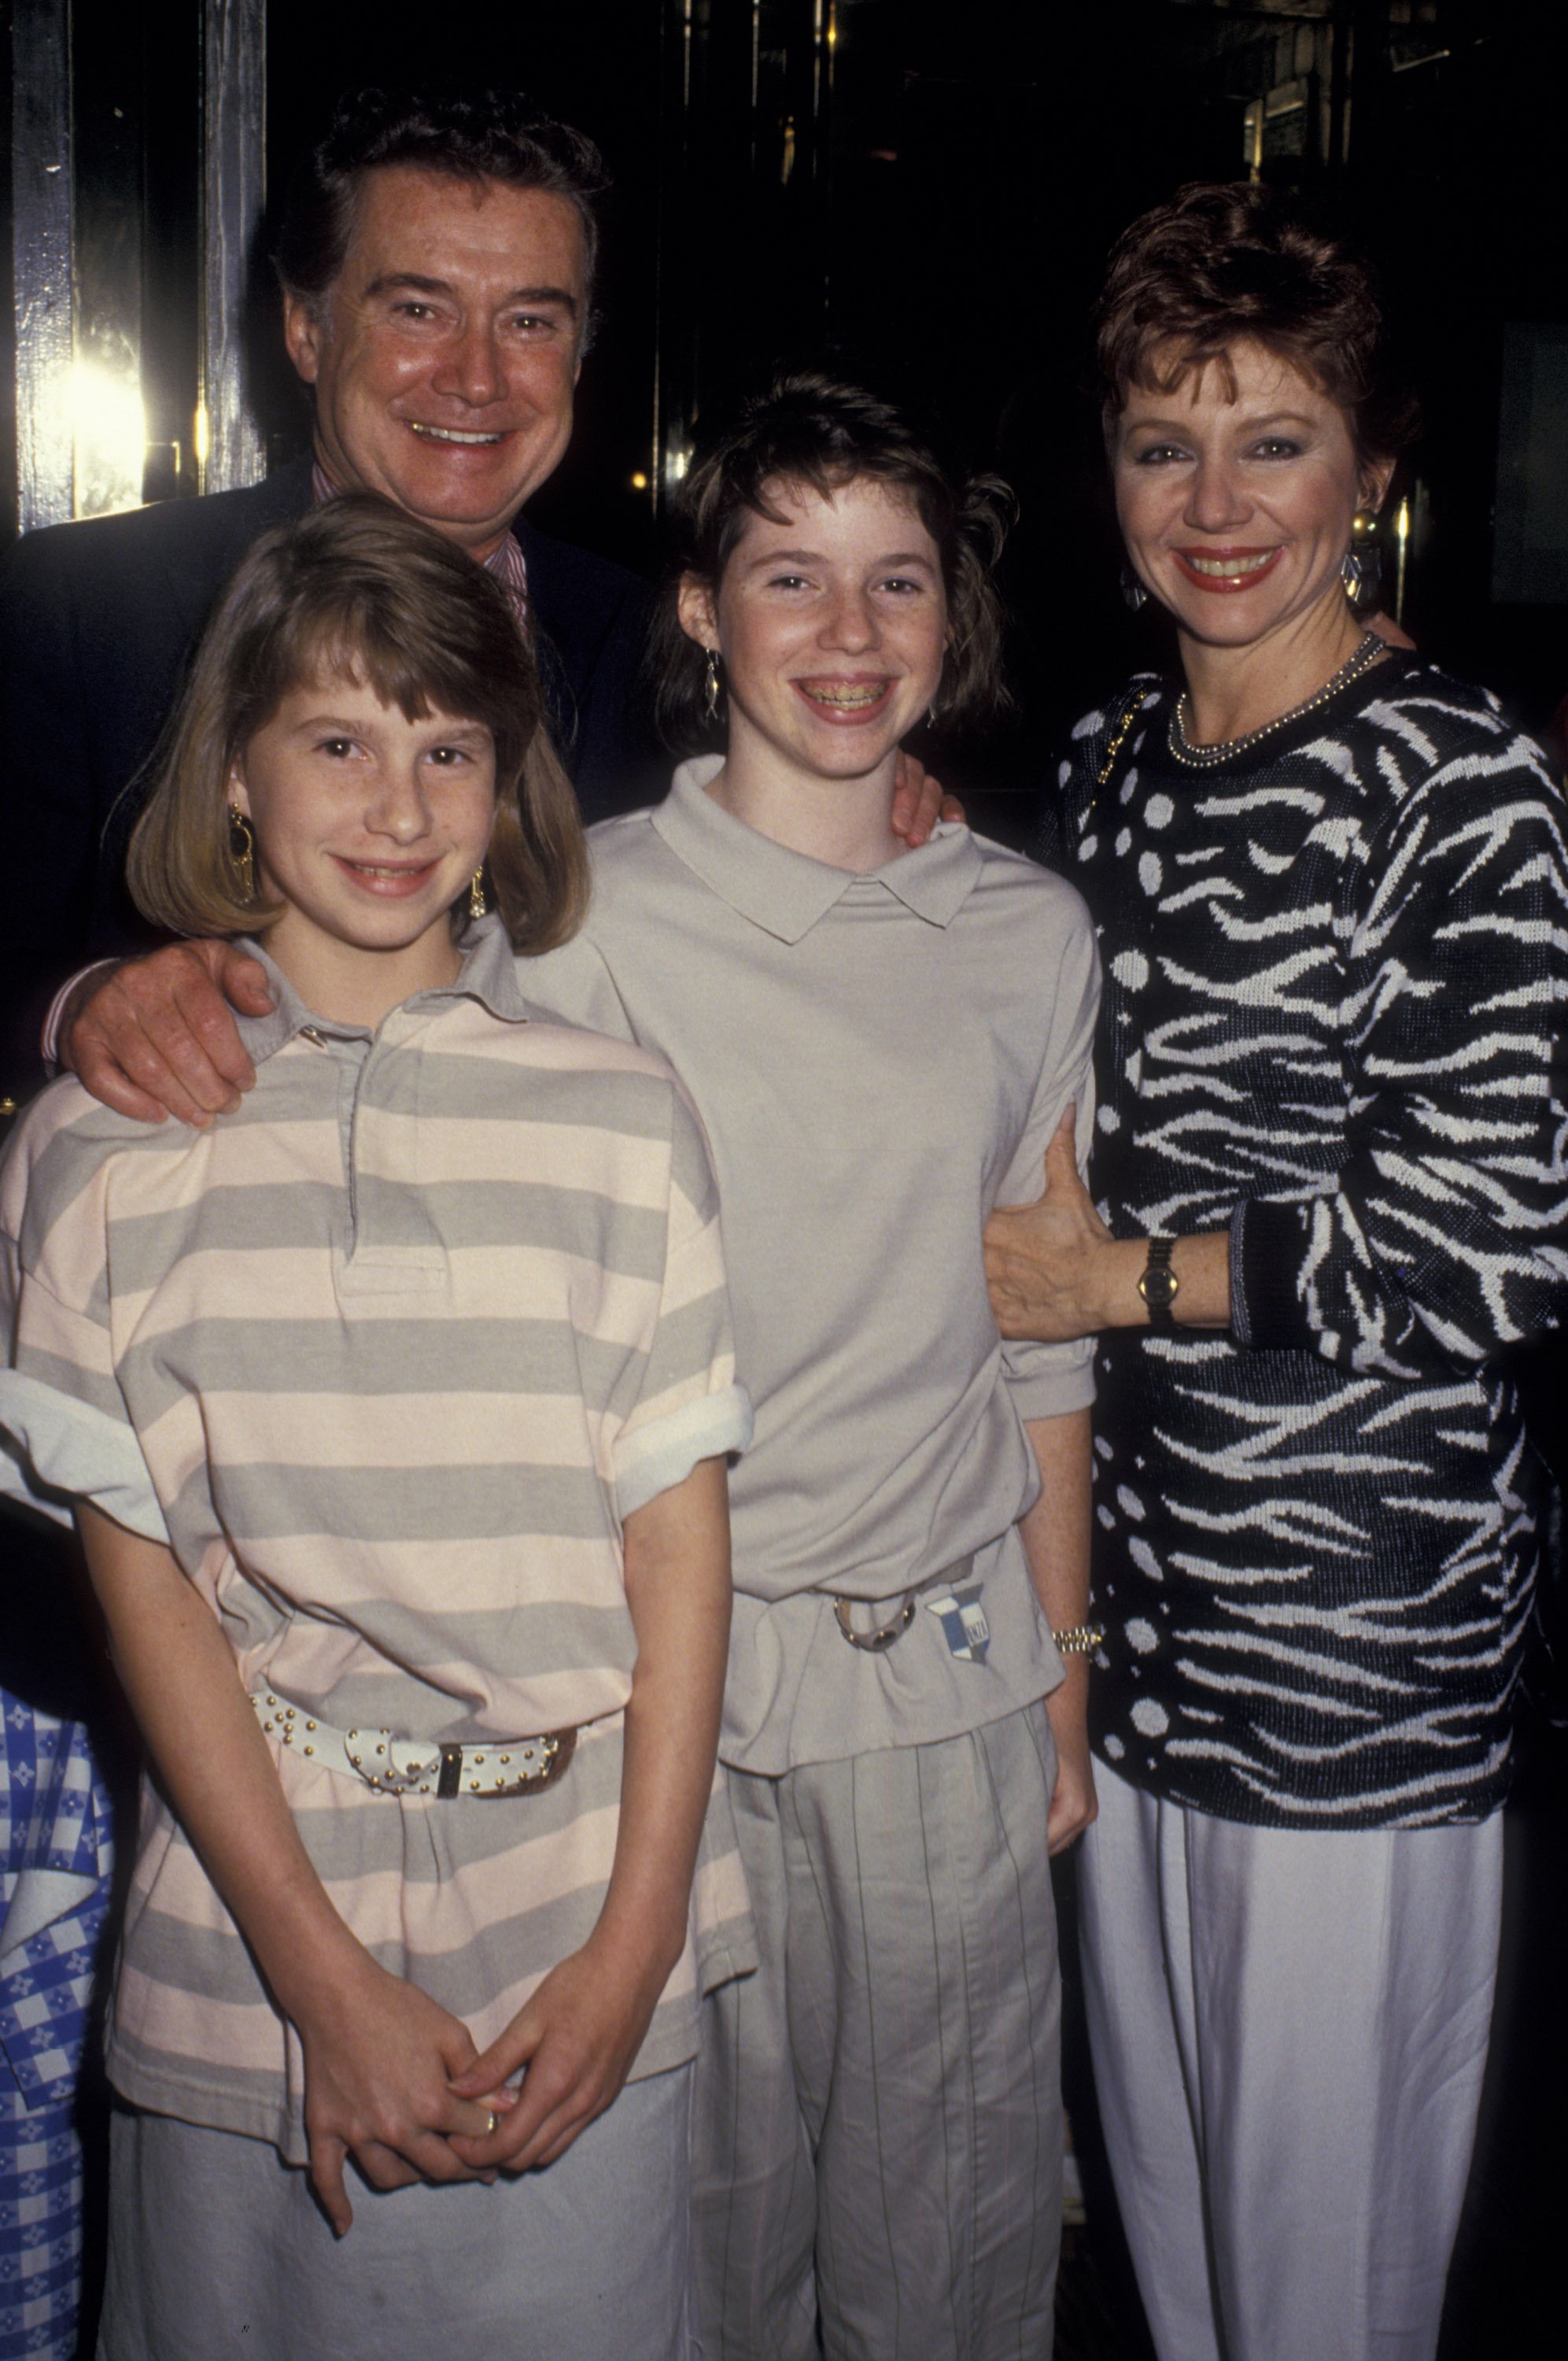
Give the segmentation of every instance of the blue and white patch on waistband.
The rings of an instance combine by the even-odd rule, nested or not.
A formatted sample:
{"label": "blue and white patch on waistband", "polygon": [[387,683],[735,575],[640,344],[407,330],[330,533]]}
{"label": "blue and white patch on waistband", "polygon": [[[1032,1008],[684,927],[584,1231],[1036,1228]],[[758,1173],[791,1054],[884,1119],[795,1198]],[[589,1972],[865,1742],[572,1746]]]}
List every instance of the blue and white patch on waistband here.
{"label": "blue and white patch on waistband", "polygon": [[950,1653],[957,1659],[976,1663],[984,1663],[991,1636],[981,1601],[979,1584],[933,1598],[925,1602],[928,1609],[939,1618]]}

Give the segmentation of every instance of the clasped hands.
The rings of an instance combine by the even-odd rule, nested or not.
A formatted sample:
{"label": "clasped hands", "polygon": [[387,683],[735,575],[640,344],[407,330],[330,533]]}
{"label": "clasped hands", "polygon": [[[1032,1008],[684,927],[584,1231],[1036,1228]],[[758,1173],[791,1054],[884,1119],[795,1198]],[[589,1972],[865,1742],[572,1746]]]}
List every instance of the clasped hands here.
{"label": "clasped hands", "polygon": [[609,1946],[594,1937],[549,1972],[506,2028],[481,2055],[463,2023],[424,1993],[363,1957],[363,1968],[323,1991],[319,2003],[294,2013],[305,2059],[305,2119],[312,2181],[334,2232],[344,2235],[354,2221],[343,2172],[350,2153],[371,2186],[385,2191],[421,2181],[485,2180],[551,2164],[618,2094],[642,2041],[663,1981],[656,1967],[617,1959]]}

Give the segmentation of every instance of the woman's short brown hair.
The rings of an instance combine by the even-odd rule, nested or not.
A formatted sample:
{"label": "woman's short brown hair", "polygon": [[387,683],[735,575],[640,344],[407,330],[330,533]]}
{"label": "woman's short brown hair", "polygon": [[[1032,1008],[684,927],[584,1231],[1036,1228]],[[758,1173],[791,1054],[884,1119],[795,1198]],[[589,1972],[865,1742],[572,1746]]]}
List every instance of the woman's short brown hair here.
{"label": "woman's short brown hair", "polygon": [[1294,203],[1263,182],[1190,183],[1132,224],[1113,249],[1107,279],[1097,309],[1097,359],[1108,430],[1136,384],[1169,392],[1191,371],[1212,360],[1229,371],[1229,348],[1250,338],[1300,370],[1345,412],[1363,459],[1393,460],[1416,429],[1416,404],[1389,371],[1377,285],[1371,266],[1342,241],[1311,224]]}
{"label": "woman's short brown hair", "polygon": [[291,690],[327,674],[360,681],[411,720],[434,711],[486,725],[495,744],[497,807],[488,861],[496,903],[516,950],[540,952],[569,939],[587,905],[587,858],[574,793],[550,741],[536,668],[499,586],[482,566],[433,531],[374,495],[336,498],[258,540],[230,580],[208,622],[154,762],[152,787],[130,840],[126,877],[137,906],[155,924],[189,936],[258,932],[280,915],[277,906],[247,900],[230,849],[226,811],[232,766]]}
{"label": "woman's short brown hair", "polygon": [[705,653],[681,629],[677,605],[681,580],[689,576],[716,591],[729,556],[753,514],[783,522],[773,502],[781,488],[806,488],[826,499],[855,479],[868,478],[907,498],[938,548],[950,634],[938,693],[936,728],[953,730],[991,718],[1008,703],[1002,670],[1003,615],[992,574],[1013,512],[1013,494],[996,477],[953,478],[904,413],[868,391],[804,371],[779,378],[767,393],[747,402],[736,422],[691,468],[674,509],[674,562],[660,596],[651,631],[647,665],[658,722],[666,743],[690,752],[712,734],[704,714]]}

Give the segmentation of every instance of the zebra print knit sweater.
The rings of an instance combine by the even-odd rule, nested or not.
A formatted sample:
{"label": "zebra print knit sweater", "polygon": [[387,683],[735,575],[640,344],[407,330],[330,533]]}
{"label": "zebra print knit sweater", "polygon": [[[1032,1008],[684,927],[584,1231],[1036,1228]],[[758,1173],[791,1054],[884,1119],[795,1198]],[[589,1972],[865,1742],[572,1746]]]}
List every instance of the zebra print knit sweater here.
{"label": "zebra print knit sweater", "polygon": [[1117,1235],[1230,1230],[1232,1332],[1113,1332],[1098,1359],[1095,1608],[1108,1631],[1091,1704],[1096,1751],[1132,1782],[1206,1814],[1272,1826],[1410,1827],[1484,1816],[1506,1789],[1512,1701],[1534,1580],[1533,1472],[1506,1349],[1557,1323],[1568,1291],[1568,1098],[1559,1042],[1568,989],[1568,866],[1562,801],[1536,747],[1512,731],[1490,698],[1415,657],[1391,653],[1293,728],[1212,769],[1179,766],[1168,752],[1173,691],[1154,682],[1103,789],[1095,781],[1124,699],[1079,724],[1047,853],[1076,878],[1100,926],[1105,978],[1093,1186]]}

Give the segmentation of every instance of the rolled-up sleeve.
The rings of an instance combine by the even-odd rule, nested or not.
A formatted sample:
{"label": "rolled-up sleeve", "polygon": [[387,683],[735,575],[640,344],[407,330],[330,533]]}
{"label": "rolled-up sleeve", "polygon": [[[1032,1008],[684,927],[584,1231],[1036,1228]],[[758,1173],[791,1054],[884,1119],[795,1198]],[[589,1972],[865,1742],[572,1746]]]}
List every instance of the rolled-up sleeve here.
{"label": "rolled-up sleeve", "polygon": [[58,1120],[60,1100],[50,1091],[24,1117],[0,1167],[0,1310],[6,1346],[0,1372],[0,1492],[69,1524],[76,1499],[88,1499],[126,1528],[159,1541],[168,1538],[161,1509],[117,1378],[110,1334],[102,1164],[93,1145],[76,1140]]}
{"label": "rolled-up sleeve", "polygon": [[622,1518],[685,1478],[702,1459],[743,1451],[751,1438],[751,1403],[736,1376],[732,1332],[719,1226],[718,1197],[699,1123],[680,1093],[672,1085],[667,1243],[657,1317],[643,1367],[638,1400],[615,1441],[614,1458],[617,1506]]}

